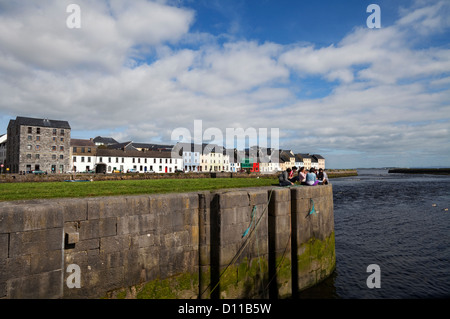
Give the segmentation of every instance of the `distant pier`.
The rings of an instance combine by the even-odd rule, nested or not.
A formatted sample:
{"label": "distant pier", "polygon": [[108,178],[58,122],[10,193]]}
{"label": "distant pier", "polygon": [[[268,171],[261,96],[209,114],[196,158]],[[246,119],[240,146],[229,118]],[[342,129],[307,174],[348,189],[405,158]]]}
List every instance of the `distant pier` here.
{"label": "distant pier", "polygon": [[450,175],[450,168],[399,168],[397,169],[391,169],[387,172],[392,173],[415,174],[423,174],[444,175]]}

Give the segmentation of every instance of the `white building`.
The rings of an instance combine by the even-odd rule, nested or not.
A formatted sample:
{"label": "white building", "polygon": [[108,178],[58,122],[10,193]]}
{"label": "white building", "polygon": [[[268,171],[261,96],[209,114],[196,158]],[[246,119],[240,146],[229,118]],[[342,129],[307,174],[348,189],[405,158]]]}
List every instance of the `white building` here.
{"label": "white building", "polygon": [[182,169],[183,165],[182,158],[177,156],[172,157],[172,153],[168,151],[129,151],[105,149],[98,149],[97,152],[95,167],[97,173],[104,172],[108,173],[119,172],[158,173],[172,173]]}
{"label": "white building", "polygon": [[203,144],[202,147],[203,151],[200,157],[200,171],[205,172],[230,172],[230,156],[226,152],[225,148],[217,145],[211,144]]}
{"label": "white building", "polygon": [[198,144],[188,143],[178,143],[173,147],[173,152],[182,157],[183,164],[183,168],[184,172],[200,172],[200,164],[201,158],[202,146]]}

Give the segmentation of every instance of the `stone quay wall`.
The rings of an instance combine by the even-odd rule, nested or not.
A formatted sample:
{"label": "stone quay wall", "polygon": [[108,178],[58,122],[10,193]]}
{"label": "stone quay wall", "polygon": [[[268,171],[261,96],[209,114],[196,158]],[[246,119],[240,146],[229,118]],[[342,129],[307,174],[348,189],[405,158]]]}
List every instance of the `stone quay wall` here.
{"label": "stone quay wall", "polygon": [[316,284],[329,276],[335,267],[334,227],[332,185],[325,186],[271,187],[236,189],[202,192],[149,195],[4,202],[0,203],[0,298],[9,299],[34,298],[68,298],[135,297],[152,298],[286,298]]}

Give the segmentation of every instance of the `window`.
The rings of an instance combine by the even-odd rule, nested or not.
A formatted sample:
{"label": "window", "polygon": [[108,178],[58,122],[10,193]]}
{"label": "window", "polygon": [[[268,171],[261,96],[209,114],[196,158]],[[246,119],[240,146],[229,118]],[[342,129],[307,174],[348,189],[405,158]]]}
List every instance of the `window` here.
{"label": "window", "polygon": [[39,151],[40,149],[40,145],[36,145],[36,150]]}
{"label": "window", "polygon": [[32,155],[31,154],[27,154],[27,159],[31,159]]}
{"label": "window", "polygon": [[32,127],[28,127],[28,134],[32,134]]}
{"label": "window", "polygon": [[64,155],[60,155],[60,160],[63,160],[64,159]]}
{"label": "window", "polygon": [[119,163],[119,159],[120,158],[116,157],[116,163]]}
{"label": "window", "polygon": [[54,153],[52,156],[52,160],[56,160],[56,155]]}
{"label": "window", "polygon": [[40,136],[36,136],[36,141],[40,141]]}
{"label": "window", "polygon": [[40,128],[36,128],[36,133],[39,134],[40,134]]}
{"label": "window", "polygon": [[64,151],[64,146],[60,146],[60,151]]}
{"label": "window", "polygon": [[28,140],[32,140],[32,136],[29,135],[28,138]]}
{"label": "window", "polygon": [[73,158],[73,162],[77,162],[77,160],[75,159],[77,159],[75,155]]}
{"label": "window", "polygon": [[57,135],[57,129],[53,129],[53,135]]}
{"label": "window", "polygon": [[87,160],[89,162],[91,162],[91,157],[88,157]]}
{"label": "window", "polygon": [[64,135],[64,129],[61,129],[60,134],[60,135]]}
{"label": "window", "polygon": [[88,148],[88,153],[91,153],[91,148]]}
{"label": "window", "polygon": [[85,157],[81,157],[81,162],[84,162],[85,161]]}
{"label": "window", "polygon": [[124,163],[124,158],[122,158],[122,163]]}
{"label": "window", "polygon": [[52,151],[56,151],[56,146],[52,146]]}
{"label": "window", "polygon": [[77,151],[77,147],[73,147],[73,152],[76,153]]}
{"label": "window", "polygon": [[40,154],[35,154],[35,159],[40,159]]}
{"label": "window", "polygon": [[31,150],[32,149],[32,145],[27,145],[27,150]]}
{"label": "window", "polygon": [[63,137],[59,139],[61,140],[59,141],[64,142],[64,138]]}
{"label": "window", "polygon": [[111,163],[111,157],[108,158],[108,163]]}

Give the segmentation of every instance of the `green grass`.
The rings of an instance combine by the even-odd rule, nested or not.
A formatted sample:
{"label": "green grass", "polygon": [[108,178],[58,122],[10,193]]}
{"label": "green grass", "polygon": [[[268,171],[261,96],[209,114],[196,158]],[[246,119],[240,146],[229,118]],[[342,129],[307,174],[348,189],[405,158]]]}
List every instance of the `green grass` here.
{"label": "green grass", "polygon": [[114,196],[123,195],[130,195],[181,192],[212,190],[227,188],[257,187],[278,185],[278,179],[266,178],[219,178],[215,179],[171,179],[137,180],[106,181],[86,182],[43,182],[21,183],[0,183],[0,201],[6,201],[55,198],[78,197]]}

